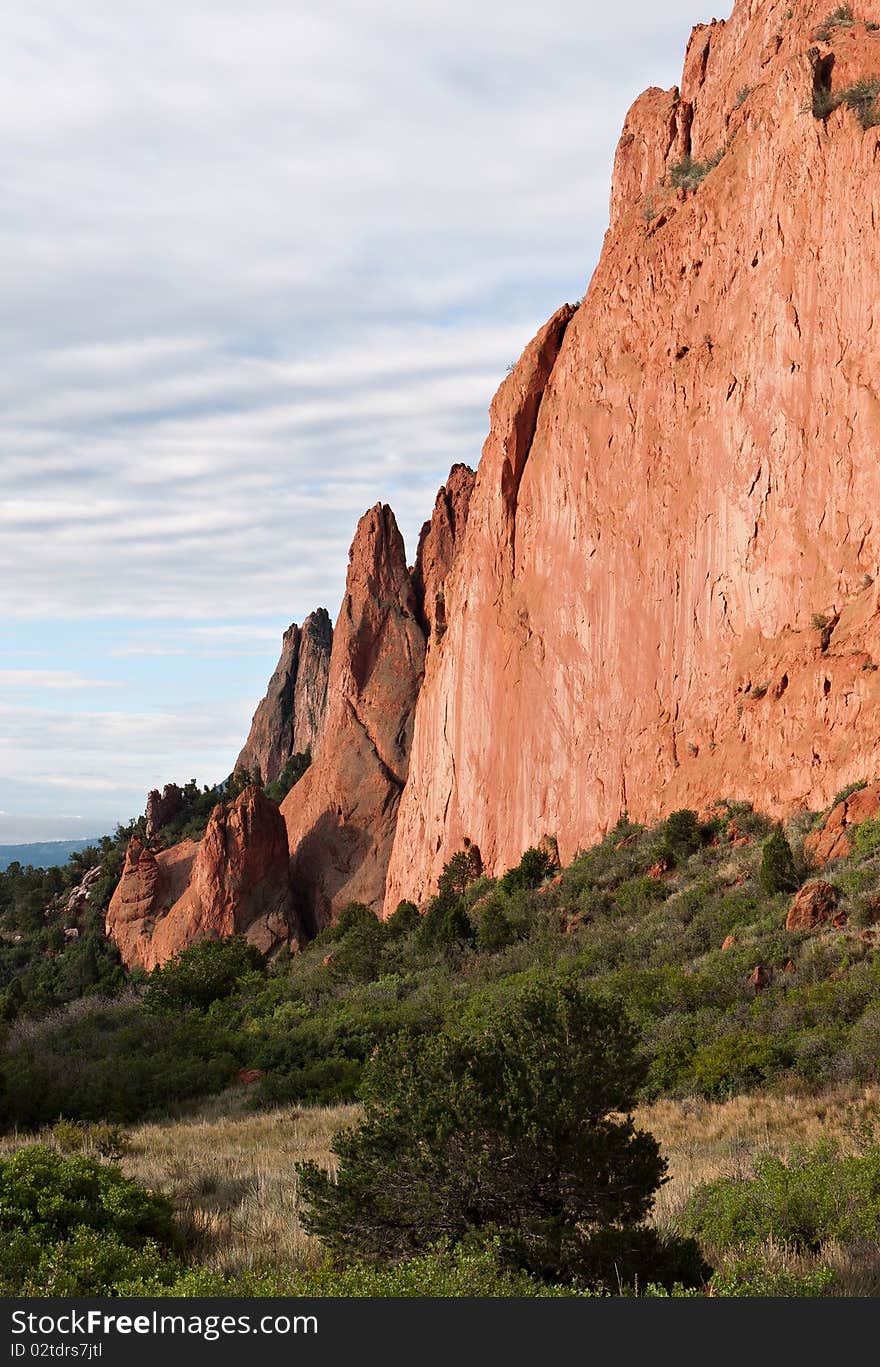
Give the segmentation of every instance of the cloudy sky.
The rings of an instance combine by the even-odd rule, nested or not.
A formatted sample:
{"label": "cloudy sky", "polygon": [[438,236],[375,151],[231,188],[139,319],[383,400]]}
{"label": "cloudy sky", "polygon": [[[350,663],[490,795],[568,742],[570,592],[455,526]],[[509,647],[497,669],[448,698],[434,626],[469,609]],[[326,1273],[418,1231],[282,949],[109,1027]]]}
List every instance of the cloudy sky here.
{"label": "cloudy sky", "polygon": [[615,7],[584,0],[342,0],[156,0],[149,6],[127,0],[38,0],[8,8],[2,25],[0,272],[0,842],[100,833],[141,810],[146,788],[170,779],[214,781],[228,773],[277,656],[282,629],[322,603],[336,616],[356,518],[378,498],[393,504],[410,551],[450,463],[478,460],[490,397],[509,364],[556,306],[582,295],[602,244],[613,151],[628,104],[644,86],[676,84],[690,24],[713,17],[697,0],[621,0]]}

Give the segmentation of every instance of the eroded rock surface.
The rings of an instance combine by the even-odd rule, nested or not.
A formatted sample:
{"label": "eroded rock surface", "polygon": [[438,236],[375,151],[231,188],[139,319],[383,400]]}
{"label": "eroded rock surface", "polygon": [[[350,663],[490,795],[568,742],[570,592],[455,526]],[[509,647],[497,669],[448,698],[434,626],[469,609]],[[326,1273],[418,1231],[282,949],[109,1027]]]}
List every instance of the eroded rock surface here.
{"label": "eroded rock surface", "polygon": [[236,762],[236,769],[245,769],[252,774],[258,770],[263,783],[271,783],[278,779],[292,755],[315,751],[320,739],[327,709],[327,686],[333,631],[329,616],[325,609],[320,608],[306,618],[301,628],[294,622],[284,634],[280,659],[269,683],[266,694],[255,712],[248,738]]}
{"label": "eroded rock surface", "polygon": [[[844,106],[816,119],[813,91],[833,101],[853,82],[880,74],[879,2],[860,5],[857,23],[814,37],[829,6],[737,0],[730,19],[694,29],[680,88],[641,96],[628,117],[615,164],[611,228],[584,302],[554,315],[497,392],[461,547],[443,590],[447,630],[429,653],[388,882],[387,905],[424,897],[466,836],[479,845],[489,873],[501,873],[547,830],[556,834],[563,863],[612,826],[623,809],[642,822],[722,797],[752,799],[773,816],[827,804],[843,785],[880,770],[880,614],[878,602],[880,471],[880,290],[880,135]],[[675,188],[670,173],[684,162],[695,189]]]}

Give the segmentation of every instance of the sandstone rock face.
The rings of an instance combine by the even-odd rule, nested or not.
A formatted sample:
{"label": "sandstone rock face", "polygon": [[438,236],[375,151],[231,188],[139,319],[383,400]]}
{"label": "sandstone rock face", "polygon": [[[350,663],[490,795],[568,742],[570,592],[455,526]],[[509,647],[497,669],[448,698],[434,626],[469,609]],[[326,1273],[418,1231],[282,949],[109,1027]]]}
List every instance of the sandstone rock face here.
{"label": "sandstone rock face", "polygon": [[[779,0],[736,0],[730,20],[694,29],[679,90],[648,93],[632,108],[615,162],[611,228],[584,303],[555,314],[499,388],[461,542],[444,588],[445,633],[431,641],[388,879],[386,906],[424,897],[466,836],[479,845],[489,873],[504,871],[546,832],[556,836],[562,861],[612,826],[622,809],[643,822],[720,797],[754,799],[773,816],[827,804],[843,785],[880,770],[880,462],[880,233],[880,128],[863,129],[851,109],[815,119],[812,99],[880,72],[879,0],[864,0],[854,25],[814,38],[828,1],[793,7]],[[722,155],[693,191],[670,185],[669,170],[686,157],[706,164]]]}
{"label": "sandstone rock face", "polygon": [[236,769],[245,768],[252,774],[257,768],[264,783],[271,783],[278,779],[292,755],[316,750],[326,715],[328,674],[333,635],[330,619],[325,609],[319,608],[305,619],[301,628],[294,622],[284,634],[280,659],[269,683],[266,694],[256,710],[247,741],[236,762]]}
{"label": "sandstone rock face", "polygon": [[840,895],[834,886],[822,880],[814,880],[804,884],[795,896],[791,904],[786,921],[786,929],[790,931],[811,931],[834,922]]}
{"label": "sandstone rock face", "polygon": [[422,608],[423,622],[430,642],[434,636],[442,636],[446,629],[444,585],[461,542],[467,519],[476,476],[474,471],[463,463],[453,466],[446,484],[438,491],[432,518],[422,526],[413,576],[414,589]]}
{"label": "sandstone rock face", "polygon": [[109,905],[106,921],[106,933],[116,944],[127,967],[147,966],[144,951],[149,944],[156,921],[176,903],[187,887],[198,846],[196,842],[188,840],[168,850],[156,853],[135,836],[129,843],[121,877]]}
{"label": "sandstone rock face", "polygon": [[291,853],[291,877],[300,913],[308,931],[328,924],[348,901],[358,900],[380,912],[400,796],[407,778],[414,707],[424,670],[425,640],[417,598],[406,562],[403,541],[390,508],[378,504],[361,518],[350,553],[345,598],[335,627],[329,675],[329,703],[324,732],[310,768],[281,804]]}
{"label": "sandstone rock face", "polygon": [[255,786],[250,786],[233,802],[216,806],[202,842],[187,842],[156,854],[135,838],[130,843],[123,874],[108,911],[107,934],[114,939],[127,966],[140,966],[149,970],[168,961],[178,951],[204,939],[221,939],[240,933],[266,954],[299,940],[289,878],[289,856],[285,825],[278,808]]}
{"label": "sandstone rock face", "polygon": [[852,852],[854,831],[863,821],[876,819],[880,813],[880,783],[875,783],[853,793],[835,806],[821,827],[809,835],[804,842],[805,852],[814,863],[821,865],[846,856]]}
{"label": "sandstone rock face", "polygon": [[146,804],[146,838],[152,841],[159,833],[179,812],[183,795],[180,787],[175,783],[166,784],[161,794],[156,788],[148,793]]}

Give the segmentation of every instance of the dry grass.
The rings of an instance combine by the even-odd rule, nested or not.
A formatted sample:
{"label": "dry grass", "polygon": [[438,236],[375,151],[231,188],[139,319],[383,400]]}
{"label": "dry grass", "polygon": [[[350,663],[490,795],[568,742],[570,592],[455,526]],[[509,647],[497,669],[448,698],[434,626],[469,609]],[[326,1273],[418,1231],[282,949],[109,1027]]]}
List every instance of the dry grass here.
{"label": "dry grass", "polygon": [[[330,1147],[335,1132],[357,1119],[357,1106],[303,1108],[291,1105],[265,1113],[246,1110],[247,1095],[238,1087],[203,1105],[184,1118],[139,1125],[125,1132],[130,1148],[121,1161],[123,1172],[149,1188],[164,1191],[173,1201],[196,1260],[222,1275],[233,1275],[266,1267],[305,1268],[322,1262],[322,1246],[302,1229],[298,1219],[295,1162],[308,1159],[332,1168]],[[0,1142],[0,1152],[7,1152],[36,1137],[11,1134]],[[53,1143],[51,1129],[37,1137]]]}
{"label": "dry grass", "polygon": [[833,1139],[850,1151],[857,1146],[859,1124],[875,1121],[880,1113],[880,1089],[873,1087],[818,1096],[740,1096],[719,1104],[695,1098],[678,1101],[663,1100],[638,1111],[636,1122],[656,1135],[669,1162],[669,1180],[662,1188],[655,1207],[655,1221],[662,1227],[673,1225],[696,1186],[723,1176],[750,1176],[756,1160],[769,1153],[784,1155],[795,1145],[813,1146],[822,1139]]}
{"label": "dry grass", "polygon": [[[140,1125],[126,1132],[130,1148],[122,1160],[123,1171],[149,1188],[163,1190],[172,1198],[199,1262],[226,1276],[263,1268],[306,1268],[322,1262],[321,1245],[299,1226],[295,1162],[309,1158],[331,1169],[333,1134],[358,1119],[358,1106],[285,1107],[266,1112],[249,1111],[245,1089],[236,1088],[176,1119]],[[873,1123],[880,1114],[880,1088],[819,1096],[741,1096],[720,1104],[702,1100],[662,1101],[638,1111],[637,1123],[657,1135],[669,1162],[670,1179],[660,1191],[654,1214],[657,1225],[671,1228],[697,1185],[721,1176],[748,1175],[759,1157],[769,1152],[785,1154],[795,1145],[835,1138],[846,1150],[858,1147],[860,1125]],[[880,1260],[876,1243],[862,1250],[823,1247],[820,1261],[837,1268],[849,1294],[879,1294]],[[763,1252],[768,1265],[798,1270],[815,1262],[769,1246]],[[0,1141],[0,1152],[8,1152],[36,1136],[11,1135]],[[51,1130],[37,1137],[53,1143]]]}
{"label": "dry grass", "polygon": [[219,1273],[233,1274],[267,1265],[309,1267],[322,1261],[321,1245],[301,1228],[298,1216],[295,1162],[310,1159],[329,1168],[333,1165],[330,1148],[334,1134],[357,1117],[358,1109],[353,1106],[303,1108],[290,1106],[268,1112],[249,1112],[227,1094],[185,1121],[142,1125],[130,1132],[131,1151],[122,1162],[125,1172],[147,1186],[162,1188],[172,1199],[200,1261]]}

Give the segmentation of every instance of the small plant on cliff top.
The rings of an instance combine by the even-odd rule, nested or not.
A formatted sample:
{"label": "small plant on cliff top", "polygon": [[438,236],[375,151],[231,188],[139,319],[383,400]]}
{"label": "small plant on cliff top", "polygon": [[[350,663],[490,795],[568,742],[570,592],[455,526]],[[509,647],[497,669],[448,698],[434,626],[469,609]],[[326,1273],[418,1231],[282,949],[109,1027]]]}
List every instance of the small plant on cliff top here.
{"label": "small plant on cliff top", "polygon": [[852,110],[856,115],[861,126],[865,131],[880,124],[880,109],[878,109],[878,96],[880,96],[880,78],[873,77],[863,79],[834,92],[828,86],[818,85],[814,88],[813,105],[813,113],[816,118],[824,120],[842,106]]}
{"label": "small plant on cliff top", "polygon": [[816,32],[816,37],[823,42],[830,42],[835,29],[852,27],[855,22],[851,6],[847,4],[838,7],[825,16]]}
{"label": "small plant on cliff top", "polygon": [[721,148],[704,162],[694,161],[689,155],[670,169],[670,181],[675,188],[690,191],[695,190],[709,173],[713,169],[719,164],[723,157],[726,149]]}

